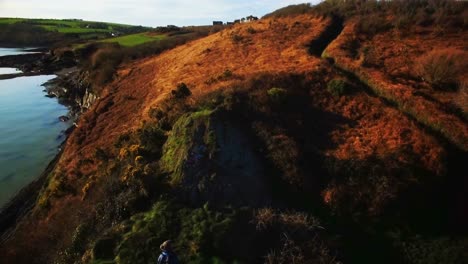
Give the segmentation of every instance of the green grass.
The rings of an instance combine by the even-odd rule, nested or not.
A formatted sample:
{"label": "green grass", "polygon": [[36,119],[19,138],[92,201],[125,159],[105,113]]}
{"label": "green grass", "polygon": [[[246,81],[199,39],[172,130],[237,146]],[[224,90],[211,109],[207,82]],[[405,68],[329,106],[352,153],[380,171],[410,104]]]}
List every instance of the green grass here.
{"label": "green grass", "polygon": [[105,33],[110,32],[110,30],[102,29],[85,28],[75,27],[60,27],[48,25],[43,25],[45,26],[40,26],[42,27],[49,31],[53,31],[61,33],[76,33],[80,34],[87,33],[93,33],[100,32]]}
{"label": "green grass", "polygon": [[137,33],[139,34],[134,34],[118,37],[111,38],[103,40],[101,41],[104,42],[112,42],[119,43],[119,45],[127,47],[137,46],[138,45],[143,44],[148,42],[157,41],[164,39],[168,36],[164,35],[150,35],[147,33]]}
{"label": "green grass", "polygon": [[0,24],[12,24],[23,21],[25,19],[17,18],[0,18]]}
{"label": "green grass", "polygon": [[134,26],[129,25],[113,23],[97,22],[91,21],[73,20],[67,19],[63,20],[53,19],[35,19],[13,18],[0,18],[0,24],[12,24],[21,22],[30,24],[31,25],[39,26],[47,30],[62,33],[73,33],[77,34],[94,33],[100,32],[101,33],[111,33],[120,29],[128,29]]}

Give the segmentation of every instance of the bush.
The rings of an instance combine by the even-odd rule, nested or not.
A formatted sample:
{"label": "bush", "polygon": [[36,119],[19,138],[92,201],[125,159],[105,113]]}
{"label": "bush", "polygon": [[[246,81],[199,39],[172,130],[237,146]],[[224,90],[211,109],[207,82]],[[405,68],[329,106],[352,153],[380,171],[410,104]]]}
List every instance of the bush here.
{"label": "bush", "polygon": [[334,79],[327,83],[327,91],[329,91],[333,96],[337,96],[338,97],[344,95],[348,92],[349,88],[348,86],[349,86],[345,80],[341,79]]}
{"label": "bush", "polygon": [[378,54],[375,49],[372,45],[367,46],[363,47],[362,52],[362,65],[363,67],[367,67],[378,66],[376,67],[382,66],[380,60],[379,62]]}
{"label": "bush", "polygon": [[247,32],[251,34],[255,34],[256,32],[256,31],[253,27],[249,27],[247,30]]}
{"label": "bush", "polygon": [[416,73],[425,81],[435,88],[446,90],[455,88],[459,85],[460,77],[466,69],[468,65],[467,61],[468,57],[465,52],[456,49],[448,48],[450,49],[434,50],[424,55],[417,60],[416,65]]}
{"label": "bush", "polygon": [[218,79],[225,80],[231,78],[233,75],[232,71],[228,69],[226,69],[223,73],[223,74],[218,77]]}
{"label": "bush", "polygon": [[209,78],[209,79],[205,81],[205,84],[209,85],[222,81],[226,81],[234,77],[234,73],[229,69],[226,69],[225,71],[217,76],[213,76]]}
{"label": "bush", "polygon": [[185,83],[179,83],[176,90],[172,90],[172,94],[175,98],[179,98],[179,99],[187,97],[191,95],[192,94],[191,92]]}
{"label": "bush", "polygon": [[167,138],[164,131],[154,124],[146,123],[143,127],[138,130],[138,134],[141,144],[145,150],[159,158],[161,153],[163,144],[164,144]]}
{"label": "bush", "polygon": [[221,212],[209,209],[207,205],[196,209],[180,207],[180,205],[171,202],[159,201],[146,213],[133,216],[130,221],[131,225],[131,231],[123,236],[123,240],[116,251],[119,263],[155,263],[160,251],[159,246],[163,241],[169,238],[174,239],[174,246],[182,263],[225,263],[221,260],[232,260],[227,263],[234,263],[236,258],[243,256],[249,258],[247,253],[241,251],[248,249],[240,243],[247,243],[247,237],[251,236],[253,232],[242,234],[239,224],[246,222],[241,215],[240,211],[225,209]]}
{"label": "bush", "polygon": [[235,43],[239,43],[245,38],[242,36],[237,34],[233,34],[232,36],[231,34],[231,40]]}
{"label": "bush", "polygon": [[357,29],[359,33],[364,34],[371,37],[381,32],[387,31],[388,30],[392,27],[390,23],[380,14],[373,14],[375,15],[370,15],[361,17],[357,25]]}
{"label": "bush", "polygon": [[95,158],[101,161],[105,161],[108,160],[109,157],[108,156],[104,150],[98,147],[97,149],[96,147],[95,154]]}
{"label": "bush", "polygon": [[310,3],[304,3],[306,4],[291,5],[284,7],[264,16],[263,18],[267,18],[282,17],[297,15],[310,13],[312,11],[312,7]]}
{"label": "bush", "polygon": [[257,232],[263,232],[269,234],[269,240],[265,244],[276,244],[270,250],[265,259],[265,264],[278,264],[295,263],[299,264],[320,263],[339,263],[330,251],[330,249],[320,231],[324,229],[316,218],[305,213],[297,212],[281,212],[267,208],[261,209],[255,214],[253,223],[256,224]]}
{"label": "bush", "polygon": [[273,103],[278,104],[284,104],[286,101],[288,94],[287,90],[286,90],[282,88],[272,88],[267,91],[267,92],[270,99]]}
{"label": "bush", "polygon": [[404,257],[405,263],[414,264],[428,264],[445,263],[443,264],[467,263],[466,261],[468,256],[467,252],[468,244],[468,239],[457,239],[449,237],[443,237],[427,238],[417,235],[411,237],[401,240],[401,238],[397,238],[395,242],[398,249],[401,250]]}
{"label": "bush", "polygon": [[459,107],[461,110],[466,119],[468,119],[468,83],[464,82],[463,82],[459,85],[461,86],[457,96],[456,97],[454,101],[455,105]]}

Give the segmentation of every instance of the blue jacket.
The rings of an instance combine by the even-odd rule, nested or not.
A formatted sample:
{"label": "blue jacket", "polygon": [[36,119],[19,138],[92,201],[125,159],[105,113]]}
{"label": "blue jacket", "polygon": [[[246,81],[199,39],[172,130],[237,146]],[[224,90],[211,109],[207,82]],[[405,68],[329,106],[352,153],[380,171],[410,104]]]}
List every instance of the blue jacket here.
{"label": "blue jacket", "polygon": [[163,251],[160,255],[158,259],[158,260],[157,264],[179,264],[178,258],[177,257],[174,253],[166,251]]}

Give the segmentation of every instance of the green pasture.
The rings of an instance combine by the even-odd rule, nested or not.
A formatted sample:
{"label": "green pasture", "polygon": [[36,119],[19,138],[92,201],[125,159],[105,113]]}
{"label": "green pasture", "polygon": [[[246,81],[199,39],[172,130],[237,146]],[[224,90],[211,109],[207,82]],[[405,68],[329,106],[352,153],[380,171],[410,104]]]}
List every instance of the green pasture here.
{"label": "green pasture", "polygon": [[13,24],[19,22],[24,21],[24,19],[18,18],[0,18],[0,24]]}
{"label": "green pasture", "polygon": [[166,38],[168,36],[164,35],[151,35],[147,33],[137,33],[139,34],[134,34],[118,37],[110,38],[102,40],[100,41],[103,42],[111,42],[118,43],[122,46],[129,47],[135,46],[149,42],[161,40]]}
{"label": "green pasture", "polygon": [[98,22],[68,19],[61,20],[57,19],[35,19],[13,18],[0,18],[0,24],[12,24],[20,22],[25,23],[36,26],[39,26],[47,30],[62,33],[73,33],[77,34],[96,33],[110,33],[121,28],[129,28],[134,26],[129,25],[113,23]]}

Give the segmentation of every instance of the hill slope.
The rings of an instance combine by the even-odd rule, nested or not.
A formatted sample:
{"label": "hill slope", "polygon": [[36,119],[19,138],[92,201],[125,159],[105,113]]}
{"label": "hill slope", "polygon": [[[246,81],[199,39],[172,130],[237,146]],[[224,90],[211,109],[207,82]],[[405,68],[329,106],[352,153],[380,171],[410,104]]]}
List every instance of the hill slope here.
{"label": "hill slope", "polygon": [[[387,44],[395,31],[383,32],[370,39],[355,38],[354,21],[317,17],[311,13],[296,16],[273,17],[235,26],[152,57],[121,66],[116,79],[104,88],[97,103],[82,116],[66,143],[64,151],[42,190],[35,207],[2,242],[0,252],[1,259],[18,263],[63,263],[105,261],[120,263],[150,263],[156,260],[159,243],[173,237],[182,261],[198,263],[257,263],[265,261],[265,256],[282,264],[290,255],[302,259],[304,263],[372,262],[387,263],[410,262],[423,256],[427,250],[438,254],[447,249],[455,263],[466,260],[466,229],[462,224],[466,218],[466,181],[459,172],[466,153],[467,123],[460,113],[439,109],[450,94],[421,96],[412,92],[412,85],[425,85],[419,78],[398,79],[399,58],[428,51],[410,36],[401,38],[407,53]],[[366,45],[377,49],[382,63],[368,67],[359,66],[360,55]],[[466,30],[448,36],[465,54]],[[442,37],[435,35],[425,40],[442,46]],[[316,44],[323,41],[327,47],[322,58]],[[452,234],[458,232],[465,235],[454,239]],[[329,39],[333,32],[340,35],[335,39]],[[361,46],[352,46],[357,39]]]}

